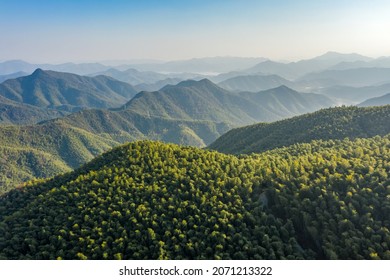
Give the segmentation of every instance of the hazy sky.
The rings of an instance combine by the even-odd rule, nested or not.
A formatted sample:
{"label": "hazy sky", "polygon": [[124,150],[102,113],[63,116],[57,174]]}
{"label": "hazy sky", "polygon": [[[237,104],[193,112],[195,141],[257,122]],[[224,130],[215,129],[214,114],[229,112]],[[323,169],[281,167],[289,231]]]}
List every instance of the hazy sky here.
{"label": "hazy sky", "polygon": [[273,59],[283,59],[294,60],[316,56],[328,51],[336,51],[346,53],[355,52],[370,56],[390,56],[390,0],[331,0],[327,1],[279,0],[183,0],[172,1],[166,0],[111,0],[107,1],[77,0],[0,0],[0,60],[21,59],[33,62],[98,61],[104,60],[141,58],[169,60],[217,56],[267,57]]}

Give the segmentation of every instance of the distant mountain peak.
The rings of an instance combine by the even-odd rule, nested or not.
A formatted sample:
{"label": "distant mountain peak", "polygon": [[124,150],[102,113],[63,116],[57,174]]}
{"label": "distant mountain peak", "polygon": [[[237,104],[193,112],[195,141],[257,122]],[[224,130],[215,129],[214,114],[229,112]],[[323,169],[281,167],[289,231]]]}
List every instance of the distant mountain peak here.
{"label": "distant mountain peak", "polygon": [[357,53],[341,53],[333,51],[329,51],[324,54],[316,57],[313,59],[318,60],[339,60],[352,61],[356,61],[360,60],[365,61],[371,60],[371,58],[369,57],[364,56]]}
{"label": "distant mountain peak", "polygon": [[277,87],[272,89],[266,90],[263,92],[269,92],[269,91],[281,93],[298,93],[298,92],[285,85],[281,85]]}
{"label": "distant mountain peak", "polygon": [[205,78],[198,81],[194,80],[186,80],[181,82],[176,85],[186,87],[192,86],[203,85],[216,85],[213,83],[208,79]]}
{"label": "distant mountain peak", "polygon": [[40,68],[38,68],[30,75],[33,77],[35,77],[47,74],[47,72]]}

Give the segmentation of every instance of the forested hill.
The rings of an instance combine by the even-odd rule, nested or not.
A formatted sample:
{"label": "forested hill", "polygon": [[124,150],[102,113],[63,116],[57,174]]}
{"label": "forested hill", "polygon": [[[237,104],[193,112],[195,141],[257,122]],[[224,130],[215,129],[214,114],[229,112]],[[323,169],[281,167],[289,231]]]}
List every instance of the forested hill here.
{"label": "forested hill", "polygon": [[0,258],[13,259],[376,259],[390,259],[390,206],[389,202],[390,138],[386,136],[367,139],[324,141],[317,141],[240,158],[200,149],[146,141],[130,143],[113,149],[73,172],[40,182],[31,182],[25,187],[11,191],[0,198]]}
{"label": "forested hill", "polygon": [[78,110],[82,108],[108,108],[121,106],[134,96],[137,92],[132,86],[126,83],[118,81],[112,78],[104,76],[91,77],[81,76],[75,74],[51,71],[47,71],[40,69],[36,69],[31,75],[8,80],[0,84],[0,95],[17,102],[23,103],[45,108],[53,108],[68,111]]}
{"label": "forested hill", "polygon": [[5,124],[33,124],[41,121],[63,116],[66,114],[60,111],[41,108],[34,106],[13,101],[6,98],[0,95],[0,125]]}
{"label": "forested hill", "polygon": [[[97,155],[113,147],[125,142],[146,139],[158,140],[185,145],[203,147],[231,128],[223,123],[216,123],[204,121],[188,121],[149,117],[128,111],[112,111],[92,109],[78,112],[65,117],[40,123],[35,125],[23,126],[0,126],[0,150],[3,155],[4,162],[0,162],[0,194],[7,191],[28,180],[37,177],[46,178],[77,167],[87,162]],[[50,154],[50,157],[43,157],[44,154]],[[54,160],[55,168],[51,167]]]}
{"label": "forested hill", "polygon": [[285,86],[281,86],[268,90],[255,93],[240,93],[234,94],[218,86],[207,79],[197,81],[185,81],[173,86],[167,86],[155,92],[141,92],[121,108],[149,116],[189,120],[202,120],[227,123],[233,126],[240,126],[262,121],[273,121],[309,112],[311,112],[334,105],[333,101],[324,95],[297,92]]}
{"label": "forested hill", "polygon": [[234,129],[223,135],[208,147],[214,150],[226,153],[238,154],[247,153],[255,153],[279,147],[287,146],[297,143],[306,143],[316,139],[329,140],[327,139],[359,138],[371,137],[377,135],[385,135],[390,133],[390,105],[389,106],[360,108],[356,107],[339,107],[327,109],[323,109],[316,112],[295,117],[271,123],[261,123],[249,126]]}

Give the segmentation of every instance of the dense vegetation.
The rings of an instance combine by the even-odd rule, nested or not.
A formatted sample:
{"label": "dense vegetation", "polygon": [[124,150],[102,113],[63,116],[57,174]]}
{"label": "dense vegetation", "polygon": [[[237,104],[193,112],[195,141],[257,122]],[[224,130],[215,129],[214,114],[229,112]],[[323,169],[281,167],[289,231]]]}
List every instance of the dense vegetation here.
{"label": "dense vegetation", "polygon": [[390,200],[390,136],[378,137],[368,139],[319,141],[274,150],[251,156],[237,157],[199,149],[146,141],[130,143],[113,149],[73,172],[46,181],[30,182],[26,187],[14,190],[0,198],[0,257],[10,259],[237,259],[390,259]]}
{"label": "dense vegetation", "polygon": [[351,138],[361,138],[372,137],[376,135],[385,135],[390,133],[390,106],[364,108],[352,107],[339,107],[319,110],[319,111],[272,123],[261,123],[231,130],[222,136],[209,146],[209,148],[225,153],[239,154],[246,153],[260,152],[279,147],[287,146],[296,143],[310,142],[312,140],[342,139],[346,137]]}
{"label": "dense vegetation", "polygon": [[305,113],[312,112],[321,108],[325,108],[334,105],[333,101],[325,96],[317,94],[300,93],[285,86],[282,86],[272,89],[255,93],[240,93],[234,94],[216,85],[207,79],[199,81],[185,81],[173,86],[169,85],[155,92],[140,92],[122,108],[149,116],[187,120],[198,120],[218,122],[223,122],[235,126],[246,125],[261,121],[273,121]]}
{"label": "dense vegetation", "polygon": [[[97,155],[111,148],[127,141],[133,141],[143,139],[151,139],[180,144],[202,147],[210,143],[229,129],[228,125],[202,121],[186,121],[147,117],[133,112],[127,111],[84,110],[70,115],[64,118],[48,121],[40,124],[27,126],[0,126],[0,148],[4,155],[12,153],[12,161],[9,157],[4,167],[0,167],[0,194],[23,182],[34,177],[45,178],[76,168],[92,159]],[[35,161],[35,169],[30,168],[30,162],[25,159],[25,154],[15,152],[22,151],[34,154],[38,153],[48,155],[48,161],[62,162],[55,168],[47,168],[47,161]],[[33,169],[40,170],[37,174]],[[54,169],[58,172],[53,173]]]}
{"label": "dense vegetation", "polygon": [[4,97],[0,96],[0,124],[33,124],[45,120],[52,119],[58,117],[64,116],[65,114],[64,112],[56,110],[44,109],[26,104],[19,103],[8,99]]}

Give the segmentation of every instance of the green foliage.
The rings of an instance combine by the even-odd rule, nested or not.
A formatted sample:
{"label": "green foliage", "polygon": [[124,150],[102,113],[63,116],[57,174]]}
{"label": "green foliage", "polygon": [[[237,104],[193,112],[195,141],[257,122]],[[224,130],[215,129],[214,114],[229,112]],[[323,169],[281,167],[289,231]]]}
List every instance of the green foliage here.
{"label": "green foliage", "polygon": [[19,103],[0,96],[0,124],[33,124],[41,121],[63,116],[65,115],[63,112],[54,110],[44,109],[33,106],[26,104]]}
{"label": "green foliage", "polygon": [[0,126],[0,149],[11,150],[14,154],[13,161],[6,163],[11,168],[0,168],[5,173],[0,173],[0,193],[38,175],[27,166],[24,154],[17,155],[16,150],[29,150],[33,153],[39,152],[50,155],[48,158],[64,163],[58,166],[58,173],[54,173],[39,161],[34,169],[41,170],[39,177],[47,178],[59,173],[67,171],[71,168],[76,168],[90,160],[97,155],[113,147],[125,142],[146,139],[160,140],[185,145],[204,147],[230,128],[226,125],[204,121],[186,121],[147,117],[130,111],[120,111],[86,110],[68,116],[64,118],[48,121],[40,124],[27,126]]}
{"label": "green foliage", "polygon": [[23,182],[25,182],[34,178],[44,178],[53,176],[63,172],[71,170],[67,164],[57,159],[56,157],[42,151],[31,148],[0,147],[0,152],[1,156],[0,161],[0,195],[14,188]]}
{"label": "green foliage", "polygon": [[339,107],[327,109],[323,109],[313,113],[303,115],[269,124],[261,123],[231,130],[222,136],[209,146],[209,148],[225,153],[240,154],[244,153],[247,154],[260,152],[275,148],[291,145],[295,143],[306,143],[315,140],[343,139],[347,137],[351,139],[360,138],[372,137],[376,135],[385,135],[390,133],[390,105],[380,107],[370,107],[366,108],[350,107]]}
{"label": "green foliage", "polygon": [[140,92],[122,108],[133,111],[147,116],[189,120],[197,120],[227,123],[234,126],[246,125],[252,123],[262,121],[273,121],[288,117],[314,111],[326,107],[332,106],[333,102],[327,97],[317,94],[310,94],[300,93],[284,86],[257,93],[243,93],[235,94],[223,89],[206,79],[199,81],[185,81],[173,86],[167,86],[155,92]]}
{"label": "green foliage", "polygon": [[237,157],[199,149],[147,141],[134,142],[113,149],[73,172],[42,182],[31,182],[26,187],[12,191],[0,198],[0,258],[12,259],[241,259],[389,259],[390,193],[390,136],[366,139],[323,141],[315,141],[250,156]]}

